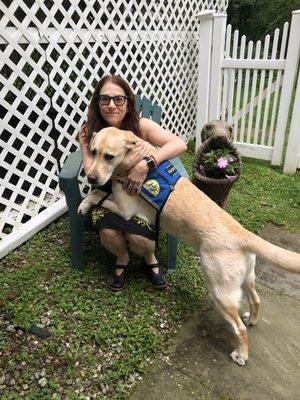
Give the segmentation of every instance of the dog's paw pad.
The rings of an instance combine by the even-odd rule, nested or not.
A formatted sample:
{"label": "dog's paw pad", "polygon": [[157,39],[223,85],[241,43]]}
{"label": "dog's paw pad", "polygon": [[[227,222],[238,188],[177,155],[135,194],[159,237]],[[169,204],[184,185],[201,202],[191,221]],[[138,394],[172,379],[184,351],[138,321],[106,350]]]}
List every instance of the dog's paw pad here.
{"label": "dog's paw pad", "polygon": [[242,319],[245,325],[250,327],[255,325],[257,323],[257,319],[255,320],[253,319],[253,315],[252,317],[252,321],[251,318],[251,314],[249,312],[245,312],[242,316]]}
{"label": "dog's paw pad", "polygon": [[245,325],[248,326],[250,325],[250,312],[244,312],[242,316],[242,319]]}
{"label": "dog's paw pad", "polygon": [[237,349],[233,351],[230,355],[230,356],[234,362],[236,362],[238,365],[243,366],[244,366],[247,360],[241,355],[239,353]]}

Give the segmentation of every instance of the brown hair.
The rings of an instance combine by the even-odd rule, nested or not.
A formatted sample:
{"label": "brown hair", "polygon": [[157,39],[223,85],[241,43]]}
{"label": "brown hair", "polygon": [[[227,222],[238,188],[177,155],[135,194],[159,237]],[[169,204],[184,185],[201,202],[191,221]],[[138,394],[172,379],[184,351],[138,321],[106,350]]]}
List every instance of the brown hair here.
{"label": "brown hair", "polygon": [[91,140],[93,133],[98,131],[109,126],[105,120],[102,116],[99,109],[98,96],[102,87],[108,82],[110,82],[121,87],[124,91],[127,97],[127,112],[123,120],[120,128],[126,130],[130,130],[136,135],[140,137],[141,135],[139,127],[139,115],[136,106],[135,97],[128,83],[118,75],[107,75],[102,78],[97,84],[91,99],[88,110],[87,127],[87,134],[85,137],[86,142],[89,144]]}

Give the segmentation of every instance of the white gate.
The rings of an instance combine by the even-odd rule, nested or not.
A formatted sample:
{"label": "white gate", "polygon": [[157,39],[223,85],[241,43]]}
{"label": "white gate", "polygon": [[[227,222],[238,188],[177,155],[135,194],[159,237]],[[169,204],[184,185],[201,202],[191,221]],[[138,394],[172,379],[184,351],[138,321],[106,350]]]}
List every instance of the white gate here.
{"label": "white gate", "polygon": [[[197,145],[200,145],[200,127],[209,120],[222,118],[234,123],[235,131],[235,144],[242,155],[269,160],[275,165],[280,165],[282,161],[288,121],[289,112],[293,96],[293,89],[300,57],[300,11],[294,11],[290,29],[288,22],[284,25],[282,33],[277,28],[272,38],[267,34],[263,43],[259,41],[255,44],[251,41],[247,43],[245,36],[240,37],[237,29],[232,36],[231,25],[228,25],[225,34],[226,16],[212,13],[202,13],[200,17],[200,40],[202,57],[199,61],[198,96],[199,101],[197,123]],[[295,146],[290,140],[290,146],[295,150]],[[205,109],[199,104],[205,102]],[[289,158],[293,153],[289,152]]]}
{"label": "white gate", "polygon": [[292,114],[289,134],[286,153],[284,167],[284,172],[288,174],[293,174],[298,167],[300,170],[300,128],[299,130],[300,124],[300,68],[299,68],[297,88],[296,87],[295,97]]}

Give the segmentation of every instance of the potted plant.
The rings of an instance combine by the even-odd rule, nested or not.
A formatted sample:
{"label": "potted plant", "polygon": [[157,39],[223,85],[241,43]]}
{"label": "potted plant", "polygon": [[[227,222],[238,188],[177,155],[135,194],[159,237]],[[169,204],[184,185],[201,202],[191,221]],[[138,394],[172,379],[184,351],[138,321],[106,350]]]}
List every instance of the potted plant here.
{"label": "potted plant", "polygon": [[225,137],[211,137],[202,143],[202,144],[198,150],[192,166],[193,176],[192,182],[201,190],[220,206],[224,208],[227,202],[227,197],[233,185],[239,178],[241,171],[242,163],[241,158],[237,150],[229,140]]}

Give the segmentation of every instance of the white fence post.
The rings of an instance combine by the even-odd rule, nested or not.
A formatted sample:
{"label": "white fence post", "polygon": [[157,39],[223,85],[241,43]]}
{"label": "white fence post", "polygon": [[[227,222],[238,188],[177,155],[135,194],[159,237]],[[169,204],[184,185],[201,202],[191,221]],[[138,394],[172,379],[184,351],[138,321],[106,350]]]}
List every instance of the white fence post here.
{"label": "white fence post", "polygon": [[210,88],[209,109],[208,120],[219,119],[221,114],[221,98],[222,78],[221,63],[224,57],[224,49],[226,29],[227,14],[219,14],[215,13],[213,23],[212,46],[211,71],[210,82]]}
{"label": "white fence post", "polygon": [[210,79],[211,55],[212,33],[214,10],[207,10],[196,14],[200,21],[199,33],[198,56],[197,103],[196,130],[195,136],[196,138],[196,151],[201,143],[201,139],[200,135],[202,126],[208,121],[209,109],[209,101]]}
{"label": "white fence post", "polygon": [[284,144],[286,130],[293,89],[294,82],[297,70],[300,52],[300,10],[292,12],[292,19],[291,23],[288,48],[283,80],[281,97],[278,112],[278,117],[273,151],[272,160],[272,165],[280,165],[282,161],[282,156]]}
{"label": "white fence post", "polygon": [[299,163],[300,161],[300,131],[299,129],[300,123],[300,72],[299,70],[298,80],[295,98],[293,109],[288,141],[285,159],[284,168],[283,172],[287,174],[292,174],[296,172],[297,166],[300,167]]}

